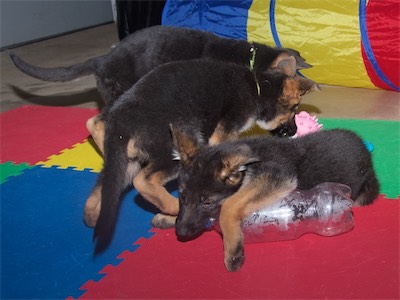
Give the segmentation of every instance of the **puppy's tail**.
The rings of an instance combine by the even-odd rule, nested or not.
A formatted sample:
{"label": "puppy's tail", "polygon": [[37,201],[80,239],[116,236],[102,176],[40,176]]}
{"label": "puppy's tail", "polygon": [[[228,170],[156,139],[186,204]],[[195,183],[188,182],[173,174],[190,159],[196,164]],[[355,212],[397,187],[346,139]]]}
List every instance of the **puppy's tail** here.
{"label": "puppy's tail", "polygon": [[361,191],[360,195],[355,201],[356,204],[362,206],[368,205],[372,203],[377,197],[379,194],[380,186],[375,174],[372,170],[372,173],[365,182],[361,189]]}
{"label": "puppy's tail", "polygon": [[44,68],[32,65],[26,62],[20,58],[13,52],[9,51],[8,53],[15,66],[24,73],[32,77],[46,81],[56,82],[61,81],[69,81],[81,77],[94,74],[96,69],[96,63],[98,58],[89,59],[85,62],[67,67],[49,68]]}
{"label": "puppy's tail", "polygon": [[120,200],[124,191],[132,182],[134,174],[132,166],[129,165],[133,163],[128,160],[126,151],[127,147],[127,141],[118,137],[113,137],[106,139],[105,146],[104,167],[99,179],[101,182],[102,187],[101,192],[101,210],[94,230],[95,252],[97,254],[103,252],[111,242],[118,215],[118,209],[120,204]]}

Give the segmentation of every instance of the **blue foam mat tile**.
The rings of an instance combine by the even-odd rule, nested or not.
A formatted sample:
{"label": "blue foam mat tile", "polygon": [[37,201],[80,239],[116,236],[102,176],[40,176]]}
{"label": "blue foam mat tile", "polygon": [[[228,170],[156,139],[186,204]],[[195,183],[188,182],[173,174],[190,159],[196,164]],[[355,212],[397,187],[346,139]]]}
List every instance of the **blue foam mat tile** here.
{"label": "blue foam mat tile", "polygon": [[87,170],[81,171],[75,171],[70,169],[44,168],[38,166],[31,169],[24,170],[21,175],[9,179],[0,185],[1,195],[1,299],[53,299],[64,298],[68,296],[79,297],[84,291],[79,291],[79,287],[89,280],[99,281],[103,276],[98,272],[109,264],[116,265],[121,261],[116,257],[125,250],[134,251],[138,246],[133,243],[141,237],[149,238],[153,234],[149,232],[154,211],[143,205],[135,190],[126,194],[122,203],[113,241],[110,247],[103,253],[94,257],[93,252],[94,246],[92,241],[93,229],[85,226],[82,219],[84,204],[94,185],[97,175]]}

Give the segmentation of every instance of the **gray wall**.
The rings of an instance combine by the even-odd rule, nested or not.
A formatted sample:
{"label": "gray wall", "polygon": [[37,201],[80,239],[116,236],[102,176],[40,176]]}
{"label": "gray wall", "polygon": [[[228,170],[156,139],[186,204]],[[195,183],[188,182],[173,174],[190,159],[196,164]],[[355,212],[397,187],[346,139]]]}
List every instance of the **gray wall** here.
{"label": "gray wall", "polygon": [[29,42],[64,33],[106,23],[113,21],[113,14],[111,0],[54,0],[50,1],[36,0],[0,0],[0,31],[0,47],[2,48],[23,43]]}

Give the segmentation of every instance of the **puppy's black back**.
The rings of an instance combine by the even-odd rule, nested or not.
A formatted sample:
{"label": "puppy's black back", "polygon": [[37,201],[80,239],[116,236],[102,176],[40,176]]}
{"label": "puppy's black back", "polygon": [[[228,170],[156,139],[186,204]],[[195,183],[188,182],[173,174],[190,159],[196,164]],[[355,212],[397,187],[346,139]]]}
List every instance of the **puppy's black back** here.
{"label": "puppy's black back", "polygon": [[[260,158],[261,162],[248,167],[254,177],[267,172],[279,176],[297,178],[298,188],[306,190],[324,182],[336,182],[348,185],[352,190],[352,198],[357,204],[366,205],[370,203],[379,195],[379,184],[375,174],[371,155],[358,135],[348,130],[335,129],[333,130],[325,130],[294,139],[266,138],[259,139],[250,138],[217,147],[212,152],[222,151],[226,157],[230,153],[243,153],[241,148],[246,145],[250,147],[252,156]],[[210,158],[203,158],[203,162]]]}
{"label": "puppy's black back", "polygon": [[169,123],[173,123],[191,128],[205,138],[209,138],[218,122],[222,119],[230,117],[235,119],[231,124],[238,124],[246,122],[248,117],[257,115],[258,99],[256,86],[253,75],[247,68],[233,64],[209,60],[192,60],[185,62],[173,62],[162,65],[145,76],[116,102],[105,115],[108,124],[120,124],[121,130],[133,134],[149,132],[153,134],[150,139],[154,139],[154,135],[170,144]]}
{"label": "puppy's black back", "polygon": [[[66,67],[50,68],[42,68],[31,65],[23,60],[13,53],[9,53],[12,60],[18,69],[30,76],[47,81],[67,81],[89,75],[95,75],[98,89],[106,104],[113,102],[126,91],[143,76],[156,67],[164,63],[173,61],[205,58],[226,61],[248,66],[252,54],[250,50],[252,46],[247,41],[223,38],[210,33],[194,29],[164,26],[154,26],[134,32],[119,43],[110,53],[90,59],[84,62]],[[258,71],[263,71],[271,67],[271,65],[280,54],[285,53],[295,56],[299,68],[307,68],[312,67],[307,64],[297,51],[283,48],[273,48],[265,45],[257,44],[258,53],[255,66]]]}
{"label": "puppy's black back", "polygon": [[369,204],[377,197],[379,190],[379,185],[374,172],[371,155],[358,135],[350,131],[337,129],[324,131],[304,136],[296,141],[298,146],[302,152],[302,160],[298,168],[299,188],[305,189],[309,189],[318,181],[322,182],[327,181],[344,183],[352,188],[352,198],[362,205]]}

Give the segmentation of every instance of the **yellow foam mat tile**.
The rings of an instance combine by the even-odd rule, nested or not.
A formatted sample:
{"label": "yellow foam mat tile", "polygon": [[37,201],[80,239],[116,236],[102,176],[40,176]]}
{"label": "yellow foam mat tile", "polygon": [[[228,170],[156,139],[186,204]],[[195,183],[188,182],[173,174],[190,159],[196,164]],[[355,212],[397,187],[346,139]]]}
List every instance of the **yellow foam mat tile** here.
{"label": "yellow foam mat tile", "polygon": [[61,169],[71,168],[78,171],[81,171],[85,169],[89,169],[93,172],[99,173],[103,166],[103,158],[99,153],[92,139],[85,139],[84,142],[73,145],[71,149],[64,149],[58,154],[50,156],[47,161],[40,161],[35,165],[40,165],[44,167],[51,167],[56,166]]}

